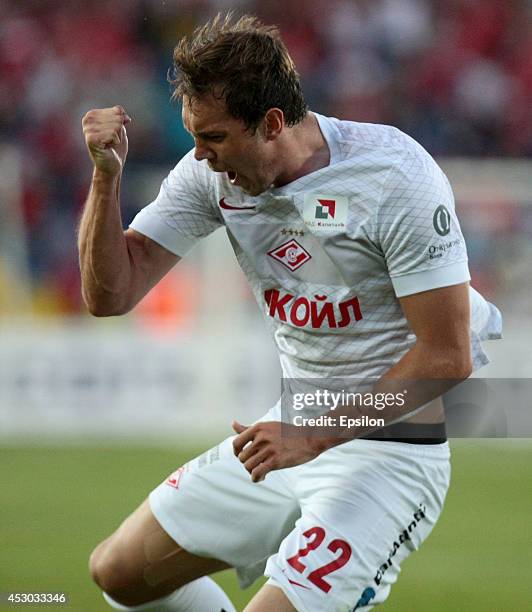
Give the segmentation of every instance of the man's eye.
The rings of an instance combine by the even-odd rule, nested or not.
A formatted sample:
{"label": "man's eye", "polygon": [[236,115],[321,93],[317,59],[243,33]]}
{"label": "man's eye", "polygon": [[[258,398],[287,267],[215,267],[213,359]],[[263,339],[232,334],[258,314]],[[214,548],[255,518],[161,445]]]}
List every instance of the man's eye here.
{"label": "man's eye", "polygon": [[211,141],[212,142],[220,142],[224,140],[224,136],[220,135],[218,136],[212,136],[207,139]]}

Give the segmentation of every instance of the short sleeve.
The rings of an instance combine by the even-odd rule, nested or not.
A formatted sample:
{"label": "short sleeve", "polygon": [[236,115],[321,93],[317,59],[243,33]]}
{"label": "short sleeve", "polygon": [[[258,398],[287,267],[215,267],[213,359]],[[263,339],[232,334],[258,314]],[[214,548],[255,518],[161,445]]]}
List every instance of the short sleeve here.
{"label": "short sleeve", "polygon": [[377,239],[385,258],[389,273],[397,298],[433,289],[462,283],[470,280],[465,243],[456,214],[452,190],[446,177],[434,160],[420,145],[411,141],[402,153],[400,158],[390,171],[383,189],[382,197],[378,208],[376,225]]}
{"label": "short sleeve", "polygon": [[157,198],[138,213],[130,224],[131,228],[147,236],[181,258],[202,238],[206,237],[223,224],[223,220],[213,205],[212,190],[208,169],[194,159],[192,151],[185,156],[169,174],[162,184]]}

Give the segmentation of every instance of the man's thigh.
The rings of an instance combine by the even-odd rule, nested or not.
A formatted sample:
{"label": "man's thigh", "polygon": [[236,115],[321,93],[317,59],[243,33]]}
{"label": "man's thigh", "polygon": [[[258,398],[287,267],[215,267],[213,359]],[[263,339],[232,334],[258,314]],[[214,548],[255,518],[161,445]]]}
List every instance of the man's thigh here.
{"label": "man's thigh", "polygon": [[149,497],[119,528],[115,533],[97,547],[91,558],[91,573],[100,587],[120,603],[135,605],[161,597],[198,577],[230,567],[235,567],[241,585],[246,586],[262,575],[268,557],[276,552],[281,541],[291,530],[300,514],[299,505],[280,472],[271,474],[263,483],[253,483],[245,469],[233,454],[231,438],[230,438],[179,468],[152,491]]}
{"label": "man's thigh", "polygon": [[149,496],[151,510],[157,520],[167,533],[187,551],[200,557],[216,558],[236,568],[240,584],[244,587],[250,584],[263,573],[267,558],[276,552],[281,541],[293,528],[296,520],[300,515],[300,506],[283,474],[284,470],[273,472],[261,483],[253,483],[248,473],[233,452],[231,437],[200,456],[181,467],[158,486]]}
{"label": "man's thigh", "polygon": [[210,558],[199,557],[186,551],[167,534],[155,518],[146,499],[122,524],[115,533],[98,545],[90,557],[90,569],[93,577],[100,587],[116,601],[125,605],[137,605],[166,596],[185,584],[200,577],[229,567],[226,563]]}

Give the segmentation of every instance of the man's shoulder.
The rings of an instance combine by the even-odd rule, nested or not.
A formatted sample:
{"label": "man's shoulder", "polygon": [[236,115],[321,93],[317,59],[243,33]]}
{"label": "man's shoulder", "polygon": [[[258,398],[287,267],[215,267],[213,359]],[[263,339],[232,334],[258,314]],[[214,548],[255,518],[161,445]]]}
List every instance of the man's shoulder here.
{"label": "man's shoulder", "polygon": [[200,161],[196,160],[194,153],[194,149],[191,149],[181,157],[174,169],[174,173],[193,173],[194,175],[209,177],[209,170],[205,160]]}
{"label": "man's shoulder", "polygon": [[351,141],[355,140],[361,143],[375,144],[394,147],[407,135],[394,126],[384,124],[360,122],[351,120],[340,119],[329,117],[327,119],[334,123],[343,139],[347,141]]}
{"label": "man's shoulder", "polygon": [[212,173],[209,169],[205,160],[201,161],[196,160],[193,149],[183,155],[181,158],[169,173],[163,184],[168,189],[176,188],[181,190],[198,191],[203,193],[210,190],[212,186]]}
{"label": "man's shoulder", "polygon": [[358,122],[353,120],[339,119],[335,117],[325,116],[320,116],[320,125],[325,125],[331,136],[335,137],[338,141],[346,144],[353,143],[359,146],[378,146],[394,148],[400,146],[403,141],[410,138],[404,132],[393,126],[382,124]]}
{"label": "man's shoulder", "polygon": [[321,124],[325,126],[329,133],[329,137],[334,140],[342,161],[361,156],[370,158],[391,164],[399,163],[406,157],[426,157],[431,158],[430,154],[413,138],[396,127],[384,124],[368,123],[339,119],[332,117],[321,117]]}

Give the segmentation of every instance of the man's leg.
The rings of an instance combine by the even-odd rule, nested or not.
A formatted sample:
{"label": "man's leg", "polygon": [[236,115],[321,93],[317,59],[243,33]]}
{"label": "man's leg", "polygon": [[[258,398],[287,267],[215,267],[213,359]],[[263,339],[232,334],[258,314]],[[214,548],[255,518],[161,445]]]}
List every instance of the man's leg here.
{"label": "man's leg", "polygon": [[[154,517],[147,500],[122,523],[116,532],[97,546],[90,558],[90,570],[94,580],[113,601],[124,606],[136,606],[166,597],[185,585],[201,577],[228,568],[227,564],[218,560],[200,557],[189,553],[182,548],[167,534]],[[204,583],[211,601],[217,597],[213,589],[218,589],[217,585]],[[227,606],[228,600],[219,588],[220,611],[226,606],[227,612],[232,609]],[[187,609],[176,605],[166,609]],[[200,610],[200,605],[190,609]],[[199,583],[193,587],[198,590]],[[201,597],[198,592],[194,597]]]}
{"label": "man's leg", "polygon": [[[232,605],[200,606],[194,601],[195,607],[178,607],[173,600],[197,588],[198,580],[202,582],[202,595],[208,587],[224,594],[206,575],[233,566],[243,587],[250,584],[263,573],[267,558],[277,550],[284,537],[290,532],[302,511],[282,471],[270,473],[264,482],[254,484],[243,466],[234,455],[231,436],[221,443],[179,468],[152,491],[148,500],[134,512],[113,535],[97,547],[91,558],[91,571],[95,580],[112,599],[111,605],[141,606],[146,602],[156,602],[155,607],[138,609],[173,610],[196,612],[233,611]],[[156,603],[161,597],[167,597],[163,606]]]}
{"label": "man's leg", "polygon": [[272,610],[276,612],[296,612],[296,608],[292,605],[280,587],[273,586],[269,584],[267,584],[262,587],[245,608],[244,612],[268,612]]}

